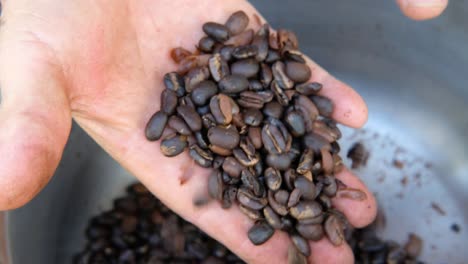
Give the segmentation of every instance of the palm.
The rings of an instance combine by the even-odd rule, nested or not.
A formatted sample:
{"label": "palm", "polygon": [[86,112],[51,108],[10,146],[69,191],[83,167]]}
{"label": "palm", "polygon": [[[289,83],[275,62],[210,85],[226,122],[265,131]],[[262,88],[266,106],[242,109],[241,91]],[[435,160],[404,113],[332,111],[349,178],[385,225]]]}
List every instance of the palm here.
{"label": "palm", "polygon": [[[262,247],[255,247],[247,240],[246,231],[252,224],[236,209],[225,211],[214,203],[202,208],[193,208],[192,199],[205,189],[207,171],[196,167],[191,164],[187,155],[182,155],[172,159],[164,158],[159,151],[159,143],[150,143],[145,139],[143,130],[149,118],[159,107],[159,95],[163,89],[162,75],[175,69],[175,65],[170,59],[169,54],[171,47],[180,46],[192,49],[202,34],[200,25],[205,21],[224,21],[231,12],[241,9],[251,14],[256,11],[245,1],[226,1],[206,0],[202,3],[190,1],[132,1],[106,1],[102,0],[70,1],[50,0],[56,8],[47,10],[41,5],[28,17],[30,23],[24,37],[32,41],[18,42],[26,50],[31,50],[37,60],[33,62],[34,68],[53,76],[53,92],[64,95],[54,104],[53,113],[47,113],[46,121],[54,120],[54,132],[59,139],[50,143],[60,155],[69,131],[71,116],[121,164],[135,175],[169,206],[185,218],[194,223],[228,246],[235,252],[251,262],[255,259],[277,261],[286,257],[286,236],[278,233]],[[355,126],[361,125],[366,119],[365,106],[354,92],[311,62],[315,79],[324,83],[325,87],[329,86],[328,95],[342,101],[344,106],[336,108],[335,116],[339,121]],[[361,226],[368,223],[375,213],[374,199],[363,203],[336,201],[336,206],[343,209],[353,224]],[[332,263],[341,263],[352,254],[347,246],[333,248],[326,240],[312,244],[313,258],[325,257]],[[339,176],[351,186],[362,187],[361,183],[348,173]],[[180,185],[180,178],[192,175],[192,180]],[[37,185],[44,185],[49,177],[42,177]],[[30,112],[31,118],[38,118],[38,114]],[[355,115],[345,114],[351,109]]]}

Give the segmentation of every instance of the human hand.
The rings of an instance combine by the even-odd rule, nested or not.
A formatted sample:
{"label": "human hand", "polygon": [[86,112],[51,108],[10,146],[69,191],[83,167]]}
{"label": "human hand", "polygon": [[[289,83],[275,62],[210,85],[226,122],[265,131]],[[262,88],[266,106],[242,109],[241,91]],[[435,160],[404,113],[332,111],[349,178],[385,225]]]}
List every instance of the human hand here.
{"label": "human hand", "polygon": [[[193,1],[116,1],[94,0],[72,1],[46,0],[38,1],[19,0],[5,2],[0,35],[0,75],[1,99],[0,118],[2,126],[0,133],[0,209],[10,209],[19,207],[34,197],[48,181],[57,166],[70,130],[72,117],[109,153],[127,169],[135,175],[166,204],[182,216],[200,227],[250,263],[258,260],[276,262],[286,258],[287,236],[279,232],[262,247],[254,247],[245,235],[251,223],[235,208],[226,211],[214,203],[202,208],[194,208],[192,198],[206,185],[207,171],[197,167],[190,167],[188,154],[169,159],[162,156],[157,143],[148,142],[144,137],[143,130],[149,118],[159,107],[159,98],[162,88],[162,76],[176,67],[169,58],[169,50],[175,46],[192,47],[202,35],[201,24],[207,21],[225,21],[228,15],[241,8],[251,16],[256,11],[245,1],[226,1],[206,0],[193,7]],[[333,98],[336,105],[333,117],[343,124],[355,127],[363,126],[367,118],[367,109],[361,98],[349,87],[334,78],[310,60],[309,64],[313,73],[312,80],[324,83],[323,95]],[[367,224],[375,217],[376,205],[372,196],[365,188],[368,199],[363,202],[336,199],[333,204],[344,212],[353,225],[359,227]],[[352,253],[347,245],[333,247],[326,239],[312,244],[312,258],[331,263],[352,263]],[[364,189],[363,183],[346,171],[336,176],[351,187]],[[179,178],[189,170],[193,173],[192,180],[180,186]]]}

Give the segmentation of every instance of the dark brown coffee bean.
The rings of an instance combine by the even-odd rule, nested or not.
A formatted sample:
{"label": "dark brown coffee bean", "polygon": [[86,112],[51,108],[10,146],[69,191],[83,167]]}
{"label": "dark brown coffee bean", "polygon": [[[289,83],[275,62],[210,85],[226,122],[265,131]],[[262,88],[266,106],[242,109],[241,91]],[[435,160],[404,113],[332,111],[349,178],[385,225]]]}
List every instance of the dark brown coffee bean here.
{"label": "dark brown coffee bean", "polygon": [[301,63],[305,64],[306,62],[304,58],[304,55],[300,51],[292,49],[284,49],[282,53],[283,55],[286,59]]}
{"label": "dark brown coffee bean", "polygon": [[312,132],[319,135],[331,143],[337,140],[341,137],[341,133],[337,127],[331,127],[327,124],[320,120],[316,120],[313,124]]}
{"label": "dark brown coffee bean", "polygon": [[328,196],[330,197],[334,197],[336,195],[337,189],[337,184],[334,177],[332,176],[326,176],[324,181],[325,185],[323,189],[323,193]]}
{"label": "dark brown coffee bean", "polygon": [[253,45],[243,45],[245,46],[240,46],[236,47],[232,53],[232,56],[237,59],[245,59],[250,57],[254,57],[257,55],[258,51],[258,50],[257,46]]}
{"label": "dark brown coffee bean", "polygon": [[307,264],[308,262],[306,257],[301,253],[299,251],[294,245],[290,245],[288,248],[288,264]]}
{"label": "dark brown coffee bean", "polygon": [[230,75],[225,77],[217,84],[222,93],[228,93],[230,94],[235,93],[239,93],[248,89],[249,83],[246,77],[239,75]]}
{"label": "dark brown coffee bean", "polygon": [[248,232],[248,236],[251,242],[255,245],[260,245],[266,242],[274,233],[274,229],[267,223],[263,221],[259,221],[255,223],[255,225],[251,228],[250,228]]}
{"label": "dark brown coffee bean", "polygon": [[208,150],[204,150],[197,145],[195,144],[190,147],[190,149],[189,153],[192,158],[196,163],[202,167],[208,168],[212,166],[213,162],[213,154]]}
{"label": "dark brown coffee bean", "polygon": [[263,175],[263,170],[264,166],[263,165],[262,159],[259,159],[259,161],[256,165],[255,163],[254,169],[255,175],[258,176]]}
{"label": "dark brown coffee bean", "polygon": [[177,112],[182,118],[189,127],[194,132],[201,130],[202,126],[202,122],[201,118],[195,110],[195,109],[188,106],[183,105],[177,107]]}
{"label": "dark brown coffee bean", "polygon": [[279,216],[271,207],[267,206],[264,208],[263,209],[263,214],[268,224],[275,229],[281,229],[282,227],[281,220]]}
{"label": "dark brown coffee bean", "polygon": [[288,211],[285,205],[281,204],[277,201],[275,200],[274,196],[274,192],[270,190],[268,190],[268,192],[267,197],[269,206],[278,214],[282,216],[284,216],[288,214]]}
{"label": "dark brown coffee bean", "polygon": [[208,79],[210,76],[210,72],[208,68],[209,67],[197,67],[192,69],[186,74],[185,79],[185,88],[187,92],[192,92],[196,85],[203,81]]}
{"label": "dark brown coffee bean", "polygon": [[266,100],[265,101],[265,97],[261,92],[245,91],[240,94],[240,98],[236,102],[241,106],[245,108],[249,108],[260,109],[262,108]]}
{"label": "dark brown coffee bean", "polygon": [[179,63],[185,58],[191,55],[191,52],[181,47],[178,47],[171,50],[171,58],[175,61],[173,62]]}
{"label": "dark brown coffee bean", "polygon": [[269,153],[274,154],[281,154],[289,151],[291,147],[291,143],[292,139],[290,135],[284,125],[278,120],[273,121],[275,122],[270,122],[264,125],[262,129],[262,140],[264,147]]}
{"label": "dark brown coffee bean", "polygon": [[226,157],[218,156],[216,155],[213,162],[213,168],[215,169],[219,169],[223,165],[225,158]]}
{"label": "dark brown coffee bean", "polygon": [[295,90],[301,94],[308,96],[309,95],[314,95],[318,93],[322,88],[322,84],[316,82],[312,82],[310,83],[305,83],[299,84],[295,86]]}
{"label": "dark brown coffee bean", "polygon": [[146,126],[145,131],[145,135],[148,140],[152,141],[159,140],[161,137],[166,126],[168,119],[168,117],[166,113],[159,111],[158,111],[151,117]]}
{"label": "dark brown coffee bean", "polygon": [[276,80],[272,80],[270,88],[274,95],[275,95],[276,99],[281,105],[286,106],[289,104],[289,98],[283,89],[278,85]]}
{"label": "dark brown coffee bean", "polygon": [[263,145],[261,137],[261,128],[259,127],[249,127],[248,130],[248,136],[250,141],[255,148],[256,149],[260,149],[262,146]]}
{"label": "dark brown coffee bean", "polygon": [[205,36],[199,40],[198,47],[201,51],[206,52],[210,52],[213,50],[215,43],[215,42],[212,38]]}
{"label": "dark brown coffee bean", "polygon": [[265,60],[266,57],[268,53],[269,47],[268,43],[269,33],[269,26],[265,23],[257,32],[254,37],[252,41],[252,45],[256,46],[258,51],[257,55],[256,56],[256,60],[260,62]]}
{"label": "dark brown coffee bean", "polygon": [[240,204],[239,207],[242,213],[251,219],[255,221],[262,219],[263,217],[261,213],[261,211],[257,210],[253,210],[244,206],[245,205]]}
{"label": "dark brown coffee bean", "polygon": [[222,207],[224,209],[230,208],[231,207],[233,203],[235,203],[237,195],[237,188],[233,186],[228,186],[225,190],[223,194]]}
{"label": "dark brown coffee bean", "polygon": [[221,201],[224,190],[224,185],[221,172],[218,170],[213,170],[208,180],[208,192],[212,198]]}
{"label": "dark brown coffee bean", "polygon": [[224,61],[228,62],[229,61],[230,61],[232,57],[232,53],[235,47],[236,46],[230,45],[226,45],[221,48],[219,52]]}
{"label": "dark brown coffee bean", "polygon": [[166,89],[162,92],[161,97],[161,110],[169,115],[174,113],[178,103],[178,99],[177,95],[174,91],[167,89]]}
{"label": "dark brown coffee bean", "polygon": [[303,116],[305,124],[305,127],[307,132],[311,132],[313,128],[313,124],[314,122],[317,118],[319,114],[319,112],[317,108],[313,102],[307,97],[303,95],[298,95],[294,101],[294,106],[295,110],[299,112]]}
{"label": "dark brown coffee bean", "polygon": [[275,101],[273,101],[266,104],[265,105],[263,109],[263,113],[267,116],[272,117],[280,120],[283,114],[284,110],[283,106],[279,103]]}
{"label": "dark brown coffee bean", "polygon": [[281,57],[281,56],[277,50],[272,50],[270,49],[267,54],[267,56],[265,60],[265,62],[270,64],[274,63],[282,58]]}
{"label": "dark brown coffee bean", "polygon": [[331,146],[329,142],[322,137],[314,133],[309,133],[304,136],[303,141],[304,145],[308,148],[314,151],[314,153],[320,153],[321,149],[331,150]]}
{"label": "dark brown coffee bean", "polygon": [[318,196],[318,200],[323,207],[327,209],[331,208],[332,206],[332,202],[329,196],[324,195],[326,194],[322,194]]}
{"label": "dark brown coffee bean", "polygon": [[240,177],[240,175],[242,171],[245,167],[238,162],[235,158],[231,157],[226,157],[222,165],[223,170],[230,176],[233,177]]}
{"label": "dark brown coffee bean", "polygon": [[273,64],[272,69],[272,73],[276,82],[280,88],[285,89],[289,89],[293,88],[294,84],[293,80],[290,79],[286,73],[286,71],[284,63],[280,61],[278,61]]}
{"label": "dark brown coffee bean", "polygon": [[187,141],[185,136],[174,136],[174,137],[166,139],[162,141],[160,147],[161,151],[165,156],[169,157],[173,157],[178,155],[184,151],[184,150],[187,146]]}
{"label": "dark brown coffee bean", "polygon": [[232,155],[232,151],[231,149],[227,149],[219,146],[210,144],[209,147],[209,149],[214,153],[223,156],[228,156]]}
{"label": "dark brown coffee bean", "polygon": [[287,207],[289,208],[295,206],[299,203],[299,201],[302,197],[302,190],[298,188],[295,188],[291,193],[288,200]]}
{"label": "dark brown coffee bean", "polygon": [[347,158],[351,159],[352,163],[351,168],[356,169],[362,166],[366,166],[368,158],[369,158],[369,152],[361,142],[355,142],[348,151],[347,156]]}
{"label": "dark brown coffee bean", "polygon": [[278,190],[274,195],[275,200],[280,204],[286,206],[289,199],[289,192],[288,192],[285,190]]}
{"label": "dark brown coffee bean", "polygon": [[226,128],[225,127],[217,126],[218,127],[213,127],[208,130],[208,138],[211,144],[214,145],[218,146],[222,148],[229,149],[231,150],[238,146],[240,138],[239,134],[234,126],[230,126]]}
{"label": "dark brown coffee bean", "polygon": [[291,237],[291,240],[296,248],[297,248],[299,252],[305,256],[309,257],[311,253],[310,251],[310,247],[306,239],[305,239],[299,235],[295,234],[293,234],[289,237]]}
{"label": "dark brown coffee bean", "polygon": [[166,88],[175,92],[179,96],[177,97],[181,97],[185,95],[185,86],[183,78],[177,73],[176,72],[172,72],[164,75],[164,83]]}
{"label": "dark brown coffee bean", "polygon": [[207,113],[209,114],[206,114],[201,117],[203,125],[206,129],[208,129],[212,127],[216,126],[216,121],[214,117],[211,113]]}
{"label": "dark brown coffee bean", "polygon": [[301,176],[297,177],[294,183],[295,188],[300,189],[302,194],[302,196],[304,199],[311,200],[315,199],[316,195],[315,190],[315,186],[313,182],[305,178],[305,177],[304,177]]}
{"label": "dark brown coffee bean", "polygon": [[324,227],[325,232],[329,240],[332,244],[336,246],[340,246],[344,241],[344,231],[343,233],[344,228],[343,224],[338,217],[333,214],[329,216],[328,217],[325,222]]}
{"label": "dark brown coffee bean", "polygon": [[264,88],[268,88],[273,78],[273,75],[270,66],[264,63],[260,63],[259,79]]}
{"label": "dark brown coffee bean", "polygon": [[255,80],[249,80],[249,91],[251,91],[255,92],[263,90],[264,86],[263,88],[262,83],[259,82],[261,81]]}
{"label": "dark brown coffee bean", "polygon": [[304,174],[312,170],[314,160],[314,152],[309,149],[305,149],[301,156],[297,169],[296,168],[297,173],[302,174]]}
{"label": "dark brown coffee bean", "polygon": [[300,223],[296,225],[296,229],[301,236],[309,240],[316,241],[318,241],[324,237],[324,232],[323,228],[321,224],[308,224],[308,225]]}
{"label": "dark brown coffee bean", "polygon": [[255,164],[259,162],[259,155],[255,154],[250,155],[248,154],[243,150],[239,148],[237,148],[233,150],[233,154],[235,157],[239,162],[240,163],[245,166],[248,167],[254,166]]}
{"label": "dark brown coffee bean", "polygon": [[334,106],[333,102],[328,98],[327,97],[315,95],[316,96],[312,96],[309,98],[313,101],[317,108],[320,114],[321,115],[327,117],[331,117],[333,112]]}
{"label": "dark brown coffee bean", "polygon": [[179,134],[183,135],[188,136],[192,133],[190,129],[186,124],[184,120],[177,116],[171,116],[169,119],[168,123],[167,125],[171,128],[178,132]]}
{"label": "dark brown coffee bean", "polygon": [[237,11],[232,14],[228,19],[225,24],[226,28],[227,28],[231,36],[233,36],[239,34],[245,30],[249,23],[249,19],[245,12],[243,11]]}
{"label": "dark brown coffee bean", "polygon": [[322,208],[319,203],[318,203],[314,201],[300,201],[297,205],[290,208],[289,211],[292,217],[293,217],[300,221],[304,219],[316,217],[322,213]]}
{"label": "dark brown coffee bean", "polygon": [[212,97],[210,101],[210,106],[211,112],[217,123],[223,125],[227,125],[231,122],[233,117],[233,113],[238,113],[239,109],[236,103],[228,96],[223,94],[219,94],[217,95]]}
{"label": "dark brown coffee bean", "polygon": [[245,76],[243,77],[250,78],[256,76],[260,68],[258,63],[255,59],[250,58],[246,59],[239,60],[231,64],[231,73],[234,75]]}
{"label": "dark brown coffee bean", "polygon": [[211,73],[211,75],[216,82],[218,82],[225,77],[229,75],[230,75],[230,70],[226,60],[218,53],[215,53],[209,60],[209,69]]}
{"label": "dark brown coffee bean", "polygon": [[243,186],[251,191],[252,191],[255,196],[260,196],[263,194],[264,190],[260,183],[257,179],[249,170],[245,169],[241,171],[241,180],[243,184]]}
{"label": "dark brown coffee bean", "polygon": [[250,108],[250,109],[245,110],[243,114],[244,120],[245,123],[250,126],[259,126],[263,120],[263,115],[261,111],[257,109]]}
{"label": "dark brown coffee bean", "polygon": [[285,120],[286,123],[290,129],[291,133],[296,137],[299,137],[305,134],[305,123],[304,119],[301,114],[300,114],[296,111],[290,111],[286,113]]}
{"label": "dark brown coffee bean", "polygon": [[282,177],[280,171],[270,167],[265,170],[265,178],[266,184],[269,189],[273,191],[277,191],[281,187],[282,181]]}
{"label": "dark brown coffee bean", "polygon": [[267,157],[266,161],[268,165],[276,169],[283,170],[285,170],[289,168],[291,164],[292,160],[290,156],[289,157],[287,153],[283,154],[269,154]]}
{"label": "dark brown coffee bean", "polygon": [[235,113],[237,114],[233,114],[232,123],[238,130],[240,135],[245,135],[247,132],[247,126],[243,120],[243,116],[242,113]]}
{"label": "dark brown coffee bean", "polygon": [[242,187],[238,189],[237,195],[237,199],[239,203],[253,210],[259,210],[266,206],[268,202],[266,198],[260,198],[255,196],[252,192],[247,189],[243,187]]}
{"label": "dark brown coffee bean", "polygon": [[286,63],[286,68],[285,70],[286,74],[289,78],[291,80],[295,82],[301,83],[305,82],[309,80],[311,76],[311,71],[309,67],[306,64],[298,62],[293,61],[289,61],[287,62]]}
{"label": "dark brown coffee bean", "polygon": [[214,39],[219,42],[223,42],[229,39],[229,34],[228,29],[226,26],[213,22],[208,22],[204,24],[203,25],[203,30],[206,34]]}
{"label": "dark brown coffee bean", "polygon": [[422,250],[423,242],[421,238],[415,234],[411,233],[409,235],[408,241],[405,245],[404,247],[409,257],[415,259],[419,256]]}
{"label": "dark brown coffee bean", "polygon": [[324,215],[323,213],[315,217],[303,219],[298,222],[300,224],[308,225],[311,224],[322,224],[324,220]]}
{"label": "dark brown coffee bean", "polygon": [[287,187],[289,191],[291,191],[295,188],[294,186],[294,182],[295,180],[298,176],[295,171],[294,169],[290,168],[288,169],[287,169],[283,175],[284,177],[284,182],[286,183],[286,187]]}
{"label": "dark brown coffee bean", "polygon": [[254,34],[254,31],[251,29],[249,29],[235,36],[230,37],[230,39],[224,43],[224,44],[237,47],[237,46],[241,46],[250,44],[252,42]]}
{"label": "dark brown coffee bean", "polygon": [[196,112],[196,107],[192,100],[191,101],[190,95],[185,95],[187,96],[184,96],[180,98],[179,99],[178,105],[181,106],[187,106],[195,110]]}
{"label": "dark brown coffee bean", "polygon": [[298,49],[298,40],[296,35],[291,31],[283,29],[278,29],[277,33],[278,39],[278,45],[279,49],[289,48],[292,49]]}
{"label": "dark brown coffee bean", "polygon": [[248,156],[255,156],[257,155],[256,150],[254,146],[248,137],[245,137],[241,138],[239,146],[245,153]]}
{"label": "dark brown coffee bean", "polygon": [[321,150],[322,162],[322,168],[325,174],[331,174],[333,171],[334,162],[333,164],[333,158],[329,150],[323,149]]}

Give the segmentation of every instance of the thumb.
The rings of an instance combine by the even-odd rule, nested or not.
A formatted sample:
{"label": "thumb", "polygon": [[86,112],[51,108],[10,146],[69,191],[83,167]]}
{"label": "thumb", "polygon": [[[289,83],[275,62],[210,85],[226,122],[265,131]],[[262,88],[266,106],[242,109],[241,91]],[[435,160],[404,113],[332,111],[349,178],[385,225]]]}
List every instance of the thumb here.
{"label": "thumb", "polygon": [[16,26],[15,21],[5,18],[0,29],[0,193],[0,210],[13,209],[23,205],[34,197],[48,182],[55,170],[60,160],[71,126],[71,118],[65,93],[63,88],[64,80],[62,72],[54,61],[52,52],[35,34],[24,29],[24,25]]}
{"label": "thumb", "polygon": [[444,11],[448,4],[448,0],[396,0],[400,8],[405,15],[415,20],[425,20],[437,17]]}

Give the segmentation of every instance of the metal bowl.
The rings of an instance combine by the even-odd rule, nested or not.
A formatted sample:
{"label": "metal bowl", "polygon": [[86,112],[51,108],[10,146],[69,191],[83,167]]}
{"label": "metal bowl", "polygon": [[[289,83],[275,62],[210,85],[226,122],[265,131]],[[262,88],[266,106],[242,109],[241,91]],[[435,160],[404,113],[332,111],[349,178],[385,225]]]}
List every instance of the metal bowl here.
{"label": "metal bowl", "polygon": [[[468,0],[451,1],[448,9],[440,18],[427,22],[414,22],[404,17],[392,1],[357,0],[353,1],[296,1],[292,4],[284,1],[258,1],[253,2],[274,27],[284,27],[297,31],[303,51],[338,77],[354,86],[367,101],[369,108],[369,121],[363,130],[357,131],[343,127],[344,136],[341,142],[344,156],[353,142],[362,141],[371,153],[367,166],[356,171],[376,194],[387,223],[379,230],[383,237],[401,242],[406,240],[408,232],[414,232],[424,239],[422,259],[428,263],[466,263],[468,256],[466,245],[468,238],[468,171],[468,53],[464,50],[468,42]],[[89,217],[111,206],[111,200],[122,192],[125,185],[134,179],[79,129],[74,126],[64,157],[53,179],[41,194],[23,208],[4,214],[0,220],[3,243],[0,248],[5,254],[3,263],[21,264],[26,263],[69,263],[71,256],[84,245],[83,230]],[[454,223],[460,227],[459,233],[454,231]]]}

